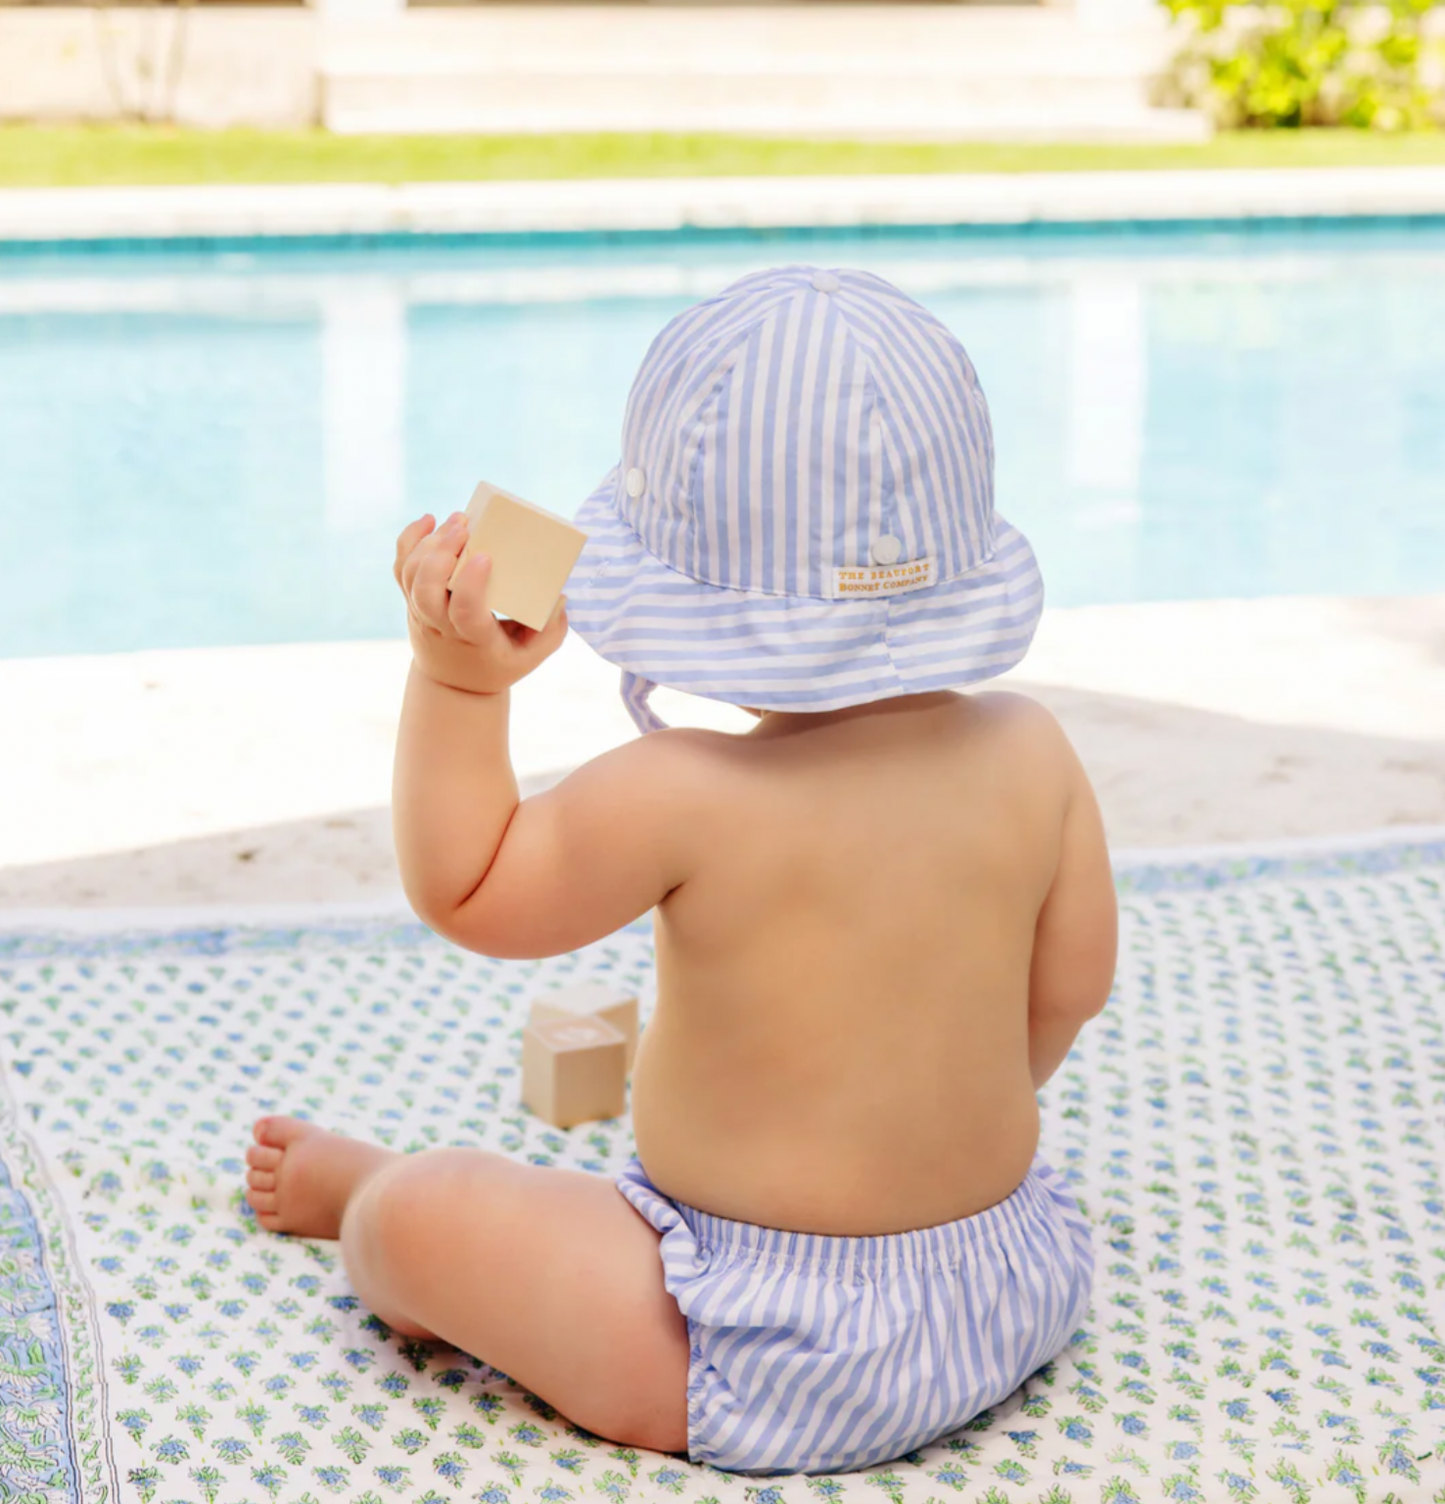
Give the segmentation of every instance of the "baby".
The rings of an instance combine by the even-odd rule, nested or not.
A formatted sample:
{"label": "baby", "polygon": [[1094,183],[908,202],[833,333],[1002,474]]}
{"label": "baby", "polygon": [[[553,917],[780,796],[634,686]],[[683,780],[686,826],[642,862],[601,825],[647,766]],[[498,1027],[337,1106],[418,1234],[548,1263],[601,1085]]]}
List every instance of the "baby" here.
{"label": "baby", "polygon": [[[1088,1305],[1093,1262],[1087,1225],[1056,1173],[1038,1158],[1037,1092],[1111,990],[1118,920],[1101,821],[1089,783],[1053,717],[1023,696],[956,692],[1022,658],[1041,612],[1042,586],[1028,542],[993,511],[993,448],[987,408],[967,353],[943,325],[885,281],[864,272],[791,267],[750,276],[670,322],[650,348],[627,403],[622,460],[578,515],[590,538],[560,609],[541,632],[495,618],[487,608],[488,559],[477,555],[447,587],[465,540],[465,520],[421,518],[399,537],[394,571],[407,602],[414,659],[400,723],[394,790],[395,834],[405,889],[420,918],[460,946],[495,957],[548,957],[596,941],[654,909],[659,999],[636,1058],[632,1096],[637,1156],[616,1180],[453,1147],[404,1156],[288,1118],[261,1118],[249,1153],[249,1201],[267,1229],[335,1239],[359,1298],[399,1334],[443,1340],[498,1367],[596,1435],[746,1473],[848,1470],[900,1456],[960,1427],[1066,1348]],[[508,755],[508,689],[562,644],[569,610],[580,634],[624,671],[624,696],[645,734],[522,803]],[[646,701],[655,681],[755,709],[759,723],[745,735],[663,728]]]}

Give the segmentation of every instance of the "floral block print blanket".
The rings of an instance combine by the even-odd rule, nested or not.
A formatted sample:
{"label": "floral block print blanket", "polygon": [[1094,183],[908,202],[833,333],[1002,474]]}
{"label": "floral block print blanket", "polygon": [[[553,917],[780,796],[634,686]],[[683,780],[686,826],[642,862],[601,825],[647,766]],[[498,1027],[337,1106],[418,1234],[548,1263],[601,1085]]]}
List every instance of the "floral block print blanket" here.
{"label": "floral block print blanket", "polygon": [[1120,872],[1124,941],[1115,996],[1044,1093],[1044,1152],[1068,1177],[1095,1230],[1100,1261],[1094,1304],[1068,1352],[962,1431],[892,1464],[849,1475],[752,1480],[611,1444],[575,1428],[502,1374],[457,1351],[401,1341],[356,1303],[332,1244],[281,1239],[259,1229],[241,1199],[242,1155],[253,1115],[285,1108],[405,1150],[470,1143],[540,1163],[614,1172],[631,1149],[625,1120],[556,1132],[518,1105],[519,1032],[532,994],[583,975],[627,981],[647,995],[653,962],[645,929],[549,963],[502,963],[459,953],[403,917],[82,933],[32,927],[0,938],[0,1499],[69,1504],[573,1504],[940,1504],[1160,1504],[1164,1501],[1445,1502],[1445,895],[1445,840],[1408,843],[1286,858],[1164,863]]}

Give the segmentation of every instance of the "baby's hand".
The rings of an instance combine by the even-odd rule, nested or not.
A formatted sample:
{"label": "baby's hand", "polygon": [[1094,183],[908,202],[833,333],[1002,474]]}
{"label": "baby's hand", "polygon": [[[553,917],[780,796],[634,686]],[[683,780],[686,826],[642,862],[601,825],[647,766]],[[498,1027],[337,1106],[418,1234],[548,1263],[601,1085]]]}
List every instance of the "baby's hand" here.
{"label": "baby's hand", "polygon": [[471,693],[498,693],[536,668],[559,647],[567,631],[565,598],[559,603],[547,625],[541,631],[495,617],[487,605],[487,587],[491,569],[490,557],[479,553],[470,559],[449,592],[448,585],[468,536],[465,515],[456,513],[438,529],[429,514],[410,525],[398,538],[394,573],[407,601],[410,637],[417,669],[440,684]]}

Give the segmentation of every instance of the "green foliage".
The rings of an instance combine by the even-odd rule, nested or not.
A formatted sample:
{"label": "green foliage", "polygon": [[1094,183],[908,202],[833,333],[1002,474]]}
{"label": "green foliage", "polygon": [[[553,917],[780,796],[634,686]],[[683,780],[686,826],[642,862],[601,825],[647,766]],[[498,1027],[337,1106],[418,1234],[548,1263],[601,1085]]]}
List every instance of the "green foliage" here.
{"label": "green foliage", "polygon": [[1394,132],[1445,126],[1445,9],[1432,0],[1281,0],[1265,5],[1238,0],[1162,0],[1187,34],[1163,86],[1161,102],[1202,108],[1223,128],[1255,127],[1347,126]]}

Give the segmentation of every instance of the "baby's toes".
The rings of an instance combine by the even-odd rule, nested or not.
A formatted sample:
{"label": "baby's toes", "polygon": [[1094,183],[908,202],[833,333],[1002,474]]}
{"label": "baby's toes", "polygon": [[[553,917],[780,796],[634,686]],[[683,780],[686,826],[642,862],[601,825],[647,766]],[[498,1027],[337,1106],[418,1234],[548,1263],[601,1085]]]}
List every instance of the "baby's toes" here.
{"label": "baby's toes", "polygon": [[276,1196],[273,1189],[261,1189],[253,1185],[248,1188],[246,1195],[247,1201],[260,1218],[275,1217],[277,1210]]}
{"label": "baby's toes", "polygon": [[274,1173],[280,1164],[283,1157],[283,1151],[266,1145],[253,1144],[247,1148],[245,1157],[247,1165],[256,1171]]}
{"label": "baby's toes", "polygon": [[248,1173],[247,1180],[249,1187],[253,1190],[260,1192],[274,1194],[276,1186],[276,1174],[266,1171],[253,1169]]}

